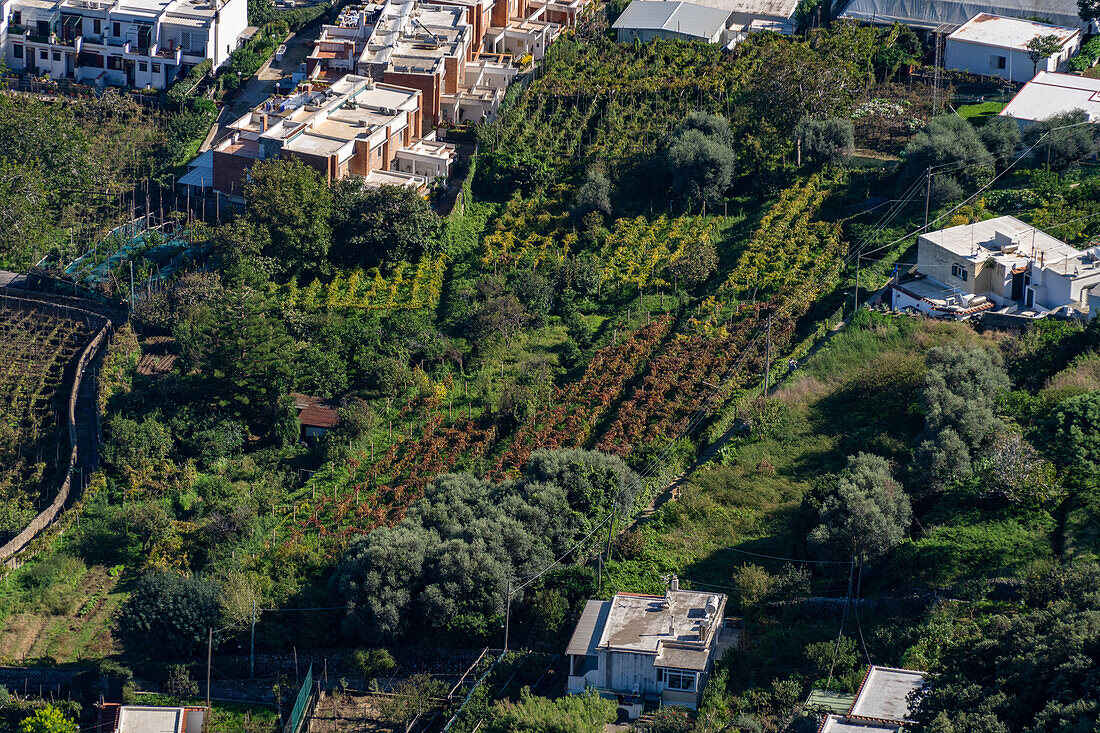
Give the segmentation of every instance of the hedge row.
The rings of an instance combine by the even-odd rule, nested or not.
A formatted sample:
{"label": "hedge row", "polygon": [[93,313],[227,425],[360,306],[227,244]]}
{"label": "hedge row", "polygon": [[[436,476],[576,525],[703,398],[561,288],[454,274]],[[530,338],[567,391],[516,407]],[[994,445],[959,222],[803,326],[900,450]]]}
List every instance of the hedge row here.
{"label": "hedge row", "polygon": [[167,100],[175,106],[181,106],[188,97],[195,91],[202,80],[212,70],[212,63],[211,59],[206,59],[192,68],[188,74],[174,83],[167,92]]}

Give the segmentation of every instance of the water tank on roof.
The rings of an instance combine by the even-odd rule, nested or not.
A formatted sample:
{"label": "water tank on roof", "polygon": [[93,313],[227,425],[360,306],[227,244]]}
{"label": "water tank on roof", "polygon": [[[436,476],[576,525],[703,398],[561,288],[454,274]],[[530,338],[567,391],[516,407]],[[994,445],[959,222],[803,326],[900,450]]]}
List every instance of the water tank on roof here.
{"label": "water tank on roof", "polygon": [[712,616],[717,614],[720,603],[720,598],[716,595],[711,595],[707,601],[705,609],[708,616]]}

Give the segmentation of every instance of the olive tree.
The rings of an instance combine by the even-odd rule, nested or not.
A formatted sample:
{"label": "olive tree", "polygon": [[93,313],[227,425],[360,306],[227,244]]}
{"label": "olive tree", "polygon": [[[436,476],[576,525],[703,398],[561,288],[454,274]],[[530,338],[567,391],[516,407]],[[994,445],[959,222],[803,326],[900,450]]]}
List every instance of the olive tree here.
{"label": "olive tree", "polygon": [[884,556],[902,541],[913,517],[909,498],[893,476],[889,465],[885,459],[871,454],[861,453],[849,458],[847,468],[836,477],[834,486],[824,499],[818,513],[818,525],[811,530],[808,537],[809,544],[822,556],[843,559],[861,555],[873,560]]}

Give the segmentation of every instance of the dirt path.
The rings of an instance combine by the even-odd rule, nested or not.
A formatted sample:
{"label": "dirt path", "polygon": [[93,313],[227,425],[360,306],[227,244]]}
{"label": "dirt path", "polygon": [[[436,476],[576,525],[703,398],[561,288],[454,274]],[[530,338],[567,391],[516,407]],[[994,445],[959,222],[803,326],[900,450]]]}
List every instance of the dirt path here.
{"label": "dirt path", "polygon": [[62,663],[77,659],[103,656],[114,650],[114,641],[109,630],[111,616],[117,605],[117,598],[111,595],[118,581],[102,566],[91,566],[81,579],[80,583],[63,598],[52,602],[62,607],[62,613],[53,613],[43,609],[15,614],[6,621],[0,631],[0,660],[15,662],[48,655]]}

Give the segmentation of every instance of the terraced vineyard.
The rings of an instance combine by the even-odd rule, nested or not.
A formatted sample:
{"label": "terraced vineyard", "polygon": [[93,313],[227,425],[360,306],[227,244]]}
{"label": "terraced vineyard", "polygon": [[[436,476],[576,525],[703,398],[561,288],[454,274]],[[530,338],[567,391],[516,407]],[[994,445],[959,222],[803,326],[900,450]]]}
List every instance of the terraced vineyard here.
{"label": "terraced vineyard", "polygon": [[58,456],[68,456],[67,436],[58,426],[58,416],[68,396],[66,386],[72,379],[66,368],[96,331],[93,323],[69,316],[67,311],[46,306],[30,309],[11,302],[0,302],[0,403],[3,407],[0,424],[0,538],[5,539],[23,527],[36,514],[36,506],[46,494]]}

